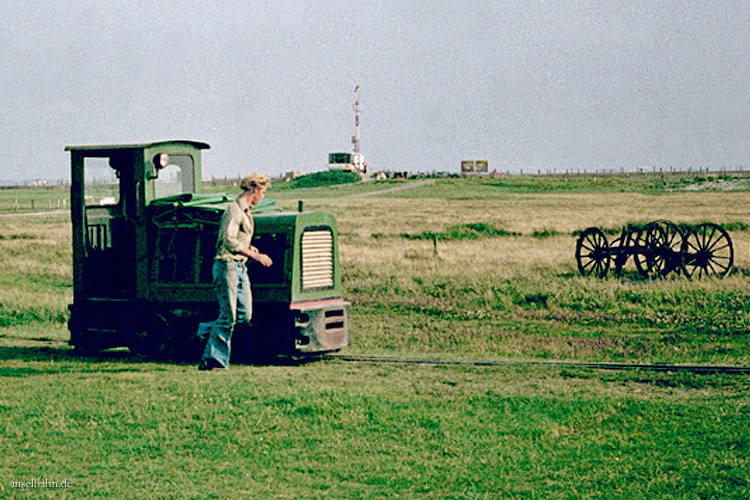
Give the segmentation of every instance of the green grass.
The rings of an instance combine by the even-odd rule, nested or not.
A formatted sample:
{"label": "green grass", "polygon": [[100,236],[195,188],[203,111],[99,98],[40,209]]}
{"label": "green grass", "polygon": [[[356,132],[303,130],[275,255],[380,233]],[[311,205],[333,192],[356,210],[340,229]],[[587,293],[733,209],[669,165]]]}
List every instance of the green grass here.
{"label": "green grass", "polygon": [[[474,274],[422,277],[351,270],[347,282],[348,298],[354,303],[353,327],[358,333],[354,349],[363,351],[425,353],[447,356],[472,356],[490,359],[522,358],[671,363],[747,364],[750,359],[750,295],[743,279],[729,280],[719,289],[712,283],[692,284],[686,292],[684,281],[649,282],[601,281],[572,277],[562,280],[549,275],[498,280],[489,275]],[[386,331],[398,331],[399,335],[387,335]]]}
{"label": "green grass", "polygon": [[[198,372],[192,364],[146,362],[122,349],[91,357],[75,357],[67,344],[67,305],[72,301],[70,229],[66,214],[0,217],[0,496],[6,498],[417,498],[483,499],[508,498],[747,498],[750,494],[750,378],[746,375],[700,375],[681,372],[609,371],[547,367],[401,366],[327,360],[298,365],[235,366],[226,374]],[[305,198],[307,208],[334,212],[339,224],[345,295],[351,302],[352,344],[345,352],[458,359],[607,361],[750,366],[750,238],[747,191],[678,191],[645,176],[619,179],[558,178],[448,179],[407,190],[359,196],[411,184],[408,180],[271,191],[268,196],[290,206]],[[574,262],[575,231],[593,225],[612,229],[659,218],[690,225],[707,220],[724,224],[735,242],[737,272],[723,280],[582,278]],[[70,481],[71,489],[14,489],[12,481]]]}
{"label": "green grass", "polygon": [[[707,185],[706,178],[681,172],[680,174],[640,174],[599,176],[595,175],[565,175],[545,176],[515,175],[498,178],[442,179],[437,183],[420,187],[416,193],[416,197],[429,198],[442,198],[450,200],[468,200],[500,198],[515,195],[602,193],[638,193],[650,195],[658,195],[684,191],[693,186],[703,186],[703,192],[723,192],[720,184],[715,187]],[[733,191],[746,191],[750,189],[746,172],[730,175],[713,175],[710,180],[720,180],[733,187]],[[415,196],[415,192],[404,192],[390,196],[411,198]]]}
{"label": "green grass", "polygon": [[747,381],[736,377],[632,372],[602,373],[579,369],[418,367],[320,362],[301,366],[235,367],[227,374],[199,373],[191,366],[139,363],[113,354],[107,357],[75,359],[56,349],[30,356],[27,351],[7,351],[1,373],[9,382],[0,391],[0,426],[4,436],[0,461],[1,490],[13,497],[61,498],[62,490],[23,491],[11,488],[11,481],[66,480],[74,486],[65,492],[72,498],[482,498],[739,498],[750,492]]}
{"label": "green grass", "polygon": [[[558,175],[546,176],[516,175],[497,178],[478,178],[470,179],[446,178],[414,190],[388,194],[394,198],[414,198],[461,200],[504,199],[509,196],[524,195],[572,193],[638,193],[653,195],[683,192],[697,186],[702,192],[725,192],[724,186],[731,186],[733,192],[750,190],[750,180],[746,172],[727,174],[711,173],[663,173],[608,175]],[[414,183],[414,179],[408,180],[396,179],[379,181],[357,182],[360,176],[346,172],[321,171],[303,176],[287,183],[280,181],[273,182],[267,197],[287,201],[298,199],[331,199],[359,195]],[[43,188],[30,188],[26,187],[0,188],[0,213],[69,210],[69,187],[64,185],[54,185]],[[227,185],[218,180],[203,187],[208,192],[238,192],[238,187],[229,180]]]}

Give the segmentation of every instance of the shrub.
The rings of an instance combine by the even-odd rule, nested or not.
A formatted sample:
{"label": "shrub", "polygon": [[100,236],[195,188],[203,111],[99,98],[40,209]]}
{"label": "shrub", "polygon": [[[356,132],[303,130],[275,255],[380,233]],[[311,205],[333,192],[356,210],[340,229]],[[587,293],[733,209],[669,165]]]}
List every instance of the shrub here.
{"label": "shrub", "polygon": [[445,241],[470,240],[474,240],[482,238],[517,235],[504,229],[497,228],[489,224],[483,223],[468,223],[448,227],[447,229],[441,232],[427,231],[415,234],[402,233],[400,237],[412,240],[431,240],[435,239]]}
{"label": "shrub", "polygon": [[345,171],[322,171],[311,174],[302,176],[288,183],[290,188],[306,188],[333,185],[355,183],[360,181],[361,177],[356,173]]}

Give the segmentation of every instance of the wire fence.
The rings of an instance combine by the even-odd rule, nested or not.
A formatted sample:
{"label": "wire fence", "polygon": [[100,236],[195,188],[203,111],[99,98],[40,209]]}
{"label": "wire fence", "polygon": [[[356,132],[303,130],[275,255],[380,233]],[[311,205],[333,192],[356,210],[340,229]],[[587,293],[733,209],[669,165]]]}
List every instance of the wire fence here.
{"label": "wire fence", "polygon": [[711,168],[698,166],[681,168],[665,167],[614,168],[588,169],[522,168],[518,170],[493,170],[489,172],[479,173],[474,172],[461,174],[465,177],[498,176],[521,176],[544,177],[554,176],[561,177],[591,177],[595,176],[602,177],[633,176],[642,175],[647,176],[651,175],[664,176],[672,175],[677,176],[750,176],[750,167],[725,167]]}
{"label": "wire fence", "polygon": [[69,185],[61,184],[51,186],[37,187],[32,186],[28,187],[10,187],[0,188],[0,214],[64,211],[68,211],[70,207],[70,194]]}
{"label": "wire fence", "polygon": [[60,198],[54,200],[50,199],[33,199],[24,199],[0,200],[0,214],[17,213],[31,213],[44,212],[69,211],[69,203],[68,199]]}

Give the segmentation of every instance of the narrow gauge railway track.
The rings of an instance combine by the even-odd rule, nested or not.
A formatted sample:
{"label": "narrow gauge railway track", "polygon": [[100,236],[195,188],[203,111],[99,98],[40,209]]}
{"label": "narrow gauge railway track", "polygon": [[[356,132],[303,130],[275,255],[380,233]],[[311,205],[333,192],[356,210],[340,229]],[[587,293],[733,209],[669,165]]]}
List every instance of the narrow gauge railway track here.
{"label": "narrow gauge railway track", "polygon": [[[689,372],[699,374],[750,374],[750,366],[704,365],[629,363],[605,362],[557,361],[531,360],[495,360],[437,359],[360,354],[327,353],[309,360],[322,359],[349,362],[358,362],[427,365],[499,366],[529,366],[575,368],[610,370],[637,370],[667,372]],[[57,339],[42,337],[24,338],[27,342],[36,343],[65,343]]]}
{"label": "narrow gauge railway track", "polygon": [[750,374],[750,366],[733,366],[666,364],[632,363],[599,362],[557,361],[527,360],[500,360],[496,361],[476,360],[457,360],[435,359],[373,355],[354,355],[333,353],[325,355],[326,359],[354,362],[385,363],[427,365],[455,365],[478,366],[533,366],[594,369],[607,370],[637,370],[667,372],[687,372],[699,374]]}

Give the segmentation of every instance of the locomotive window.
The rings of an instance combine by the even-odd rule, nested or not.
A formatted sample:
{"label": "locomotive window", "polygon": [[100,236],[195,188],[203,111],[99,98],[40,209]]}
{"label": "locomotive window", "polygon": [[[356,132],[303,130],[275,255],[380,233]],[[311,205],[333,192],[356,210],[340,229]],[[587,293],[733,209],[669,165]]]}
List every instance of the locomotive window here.
{"label": "locomotive window", "polygon": [[188,155],[168,155],[168,164],[163,168],[159,165],[153,165],[157,176],[154,182],[154,199],[160,198],[193,192],[194,182],[194,162],[192,156]]}
{"label": "locomotive window", "polygon": [[116,205],[119,201],[119,181],[116,175],[116,171],[110,166],[107,158],[101,158],[89,157],[84,159],[85,206],[99,206]]}

